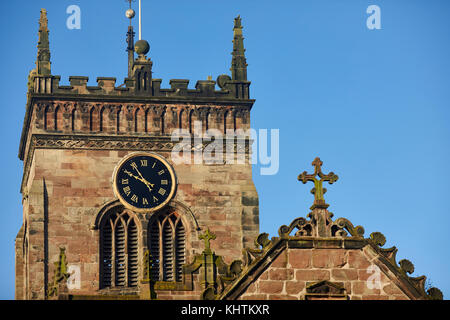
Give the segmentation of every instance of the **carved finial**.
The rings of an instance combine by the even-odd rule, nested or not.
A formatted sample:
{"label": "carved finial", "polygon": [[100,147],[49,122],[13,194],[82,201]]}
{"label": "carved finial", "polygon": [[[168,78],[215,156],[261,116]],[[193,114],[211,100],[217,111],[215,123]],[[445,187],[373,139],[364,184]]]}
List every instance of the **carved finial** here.
{"label": "carved finial", "polygon": [[406,259],[402,259],[404,260],[399,261],[400,268],[406,273],[411,274],[414,272],[414,266],[412,262]]}
{"label": "carved finial", "polygon": [[232,80],[236,80],[247,81],[247,65],[245,56],[244,41],[242,30],[241,17],[239,16],[235,18],[234,27],[233,51],[232,54],[232,64],[231,68],[232,74]]}
{"label": "carved finial", "polygon": [[48,24],[47,13],[46,9],[41,9],[41,13],[39,23],[39,29],[38,52],[36,64],[37,66],[37,75],[51,75],[50,51],[49,44],[49,35]]}
{"label": "carved finial", "polygon": [[134,49],[135,51],[134,42],[135,33],[132,24],[132,20],[135,16],[135,12],[132,8],[132,0],[125,0],[130,3],[129,4],[129,9],[126,11],[125,16],[130,20],[130,24],[128,28],[127,37],[127,41],[128,63],[128,77],[132,77],[132,71],[134,60]]}
{"label": "carved finial", "polygon": [[48,31],[48,27],[47,10],[43,8],[41,10],[41,14],[39,22],[40,24],[40,30]]}
{"label": "carved finial", "polygon": [[241,18],[239,14],[235,19],[234,29],[235,28],[242,28],[241,22]]}
{"label": "carved finial", "polygon": [[71,276],[67,271],[67,261],[64,247],[60,248],[59,260],[56,262],[54,262],[55,269],[54,271],[53,282],[48,285],[47,297],[57,297],[61,292],[61,287],[67,290],[67,279]]}
{"label": "carved finial", "polygon": [[209,227],[205,232],[204,234],[199,235],[199,239],[205,241],[205,252],[209,252],[211,251],[210,246],[210,241],[216,239],[216,235],[210,232]]}
{"label": "carved finial", "polygon": [[[314,182],[315,186],[311,191],[315,196],[314,204],[310,209],[318,208],[322,208],[326,209],[329,205],[325,203],[324,195],[327,191],[326,188],[323,188],[323,182],[328,181],[331,185],[338,180],[338,176],[332,172],[326,175],[322,173],[321,168],[323,163],[318,156],[312,163],[315,168],[314,174],[309,174],[305,171],[298,176],[298,180],[303,182],[304,184],[309,181]],[[317,175],[320,179],[320,180],[316,178]]]}

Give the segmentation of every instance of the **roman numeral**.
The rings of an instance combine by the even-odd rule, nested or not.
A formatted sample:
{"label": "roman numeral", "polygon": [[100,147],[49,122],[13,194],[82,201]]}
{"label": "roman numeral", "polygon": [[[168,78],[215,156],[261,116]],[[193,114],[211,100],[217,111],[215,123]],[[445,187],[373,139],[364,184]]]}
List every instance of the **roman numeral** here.
{"label": "roman numeral", "polygon": [[127,187],[123,188],[124,193],[128,196],[131,194],[131,189],[128,185]]}
{"label": "roman numeral", "polygon": [[168,180],[161,180],[161,185],[168,185]]}
{"label": "roman numeral", "polygon": [[132,201],[136,203],[138,202],[138,195],[137,197],[134,193],[133,196],[131,198]]}
{"label": "roman numeral", "polygon": [[125,184],[129,184],[129,180],[127,179],[122,179],[122,182],[120,183]]}
{"label": "roman numeral", "polygon": [[166,194],[166,190],[161,188],[160,188],[158,192],[160,194],[163,196]]}
{"label": "roman numeral", "polygon": [[148,205],[149,204],[147,199],[145,198],[143,198],[143,205]]}
{"label": "roman numeral", "polygon": [[156,163],[157,162],[155,162],[152,167],[152,169],[155,167]]}
{"label": "roman numeral", "polygon": [[158,172],[158,175],[161,175],[165,173],[165,170],[162,170]]}
{"label": "roman numeral", "polygon": [[146,159],[142,160],[140,160],[141,164],[141,167],[147,167],[148,163]]}
{"label": "roman numeral", "polygon": [[159,201],[159,199],[154,196],[153,197],[153,201],[154,203]]}

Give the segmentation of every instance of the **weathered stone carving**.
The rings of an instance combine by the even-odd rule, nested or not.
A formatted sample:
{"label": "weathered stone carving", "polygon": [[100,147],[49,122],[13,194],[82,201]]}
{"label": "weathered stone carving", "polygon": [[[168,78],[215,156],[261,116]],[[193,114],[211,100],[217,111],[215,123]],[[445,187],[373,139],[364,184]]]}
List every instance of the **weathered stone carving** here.
{"label": "weathered stone carving", "polygon": [[[309,181],[314,182],[314,188],[310,191],[315,197],[314,203],[311,209],[318,208],[322,208],[326,209],[329,205],[325,203],[325,200],[323,196],[326,193],[327,189],[323,187],[323,182],[328,181],[331,185],[338,180],[338,176],[331,172],[328,174],[323,174],[321,170],[322,162],[318,156],[312,163],[315,168],[314,174],[309,174],[305,171],[298,176],[298,180],[303,182],[304,184]],[[317,176],[321,179],[317,179],[316,177]]]}
{"label": "weathered stone carving", "polygon": [[60,248],[59,261],[55,262],[54,263],[55,268],[52,282],[48,284],[47,298],[57,297],[61,297],[63,294],[67,294],[68,291],[67,286],[67,280],[70,275],[67,271],[67,261],[65,253],[65,248]]}

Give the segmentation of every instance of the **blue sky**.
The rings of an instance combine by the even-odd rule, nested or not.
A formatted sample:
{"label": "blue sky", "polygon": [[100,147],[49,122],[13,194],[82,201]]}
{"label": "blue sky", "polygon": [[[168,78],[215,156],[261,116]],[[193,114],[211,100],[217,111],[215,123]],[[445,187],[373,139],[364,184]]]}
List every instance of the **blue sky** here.
{"label": "blue sky", "polygon": [[[450,161],[450,59],[450,22],[448,18],[450,2],[443,0],[350,1],[318,0],[243,1],[239,0],[217,1],[197,0],[143,1],[143,36],[151,45],[150,55],[154,64],[154,77],[163,79],[162,87],[169,87],[169,79],[191,79],[190,88],[199,80],[229,72],[231,62],[233,18],[240,14],[243,20],[245,43],[252,98],[257,99],[251,114],[252,128],[280,129],[280,171],[274,176],[260,176],[258,164],[254,169],[254,179],[260,199],[260,230],[276,237],[278,227],[308,213],[314,197],[308,191],[313,187],[296,181],[299,173],[312,170],[311,162],[318,155],[324,161],[324,172],[334,171],[340,177],[337,183],[327,187],[325,198],[336,218],[346,217],[356,225],[364,226],[367,238],[374,231],[381,231],[388,238],[385,247],[398,247],[397,261],[406,258],[415,264],[415,276],[424,275],[449,298],[450,294],[449,214],[448,209],[450,172],[447,165]],[[2,47],[0,53],[3,75],[1,79],[2,107],[1,125],[3,182],[0,186],[3,202],[0,236],[0,299],[12,299],[14,295],[14,240],[22,221],[20,186],[22,174],[22,163],[17,156],[25,109],[27,75],[35,63],[39,14],[41,7],[48,10],[53,74],[62,76],[61,84],[67,84],[70,75],[90,76],[89,85],[96,85],[97,76],[117,77],[118,85],[127,73],[126,35],[128,20],[123,16],[128,4],[123,0],[58,0],[1,1],[1,18]],[[68,30],[66,8],[73,3],[81,7],[81,30]],[[369,30],[366,26],[368,5],[378,5],[381,10],[381,30]]]}

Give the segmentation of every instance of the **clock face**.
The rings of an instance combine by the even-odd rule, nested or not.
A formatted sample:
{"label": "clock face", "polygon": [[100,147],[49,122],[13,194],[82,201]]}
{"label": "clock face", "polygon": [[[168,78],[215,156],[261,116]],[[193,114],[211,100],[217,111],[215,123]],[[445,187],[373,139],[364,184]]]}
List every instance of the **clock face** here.
{"label": "clock face", "polygon": [[134,211],[143,213],[155,211],[166,205],[174,197],[177,182],[174,170],[166,160],[160,156],[152,153],[134,153],[121,160],[116,168],[113,178],[113,188],[120,201],[128,208]]}

